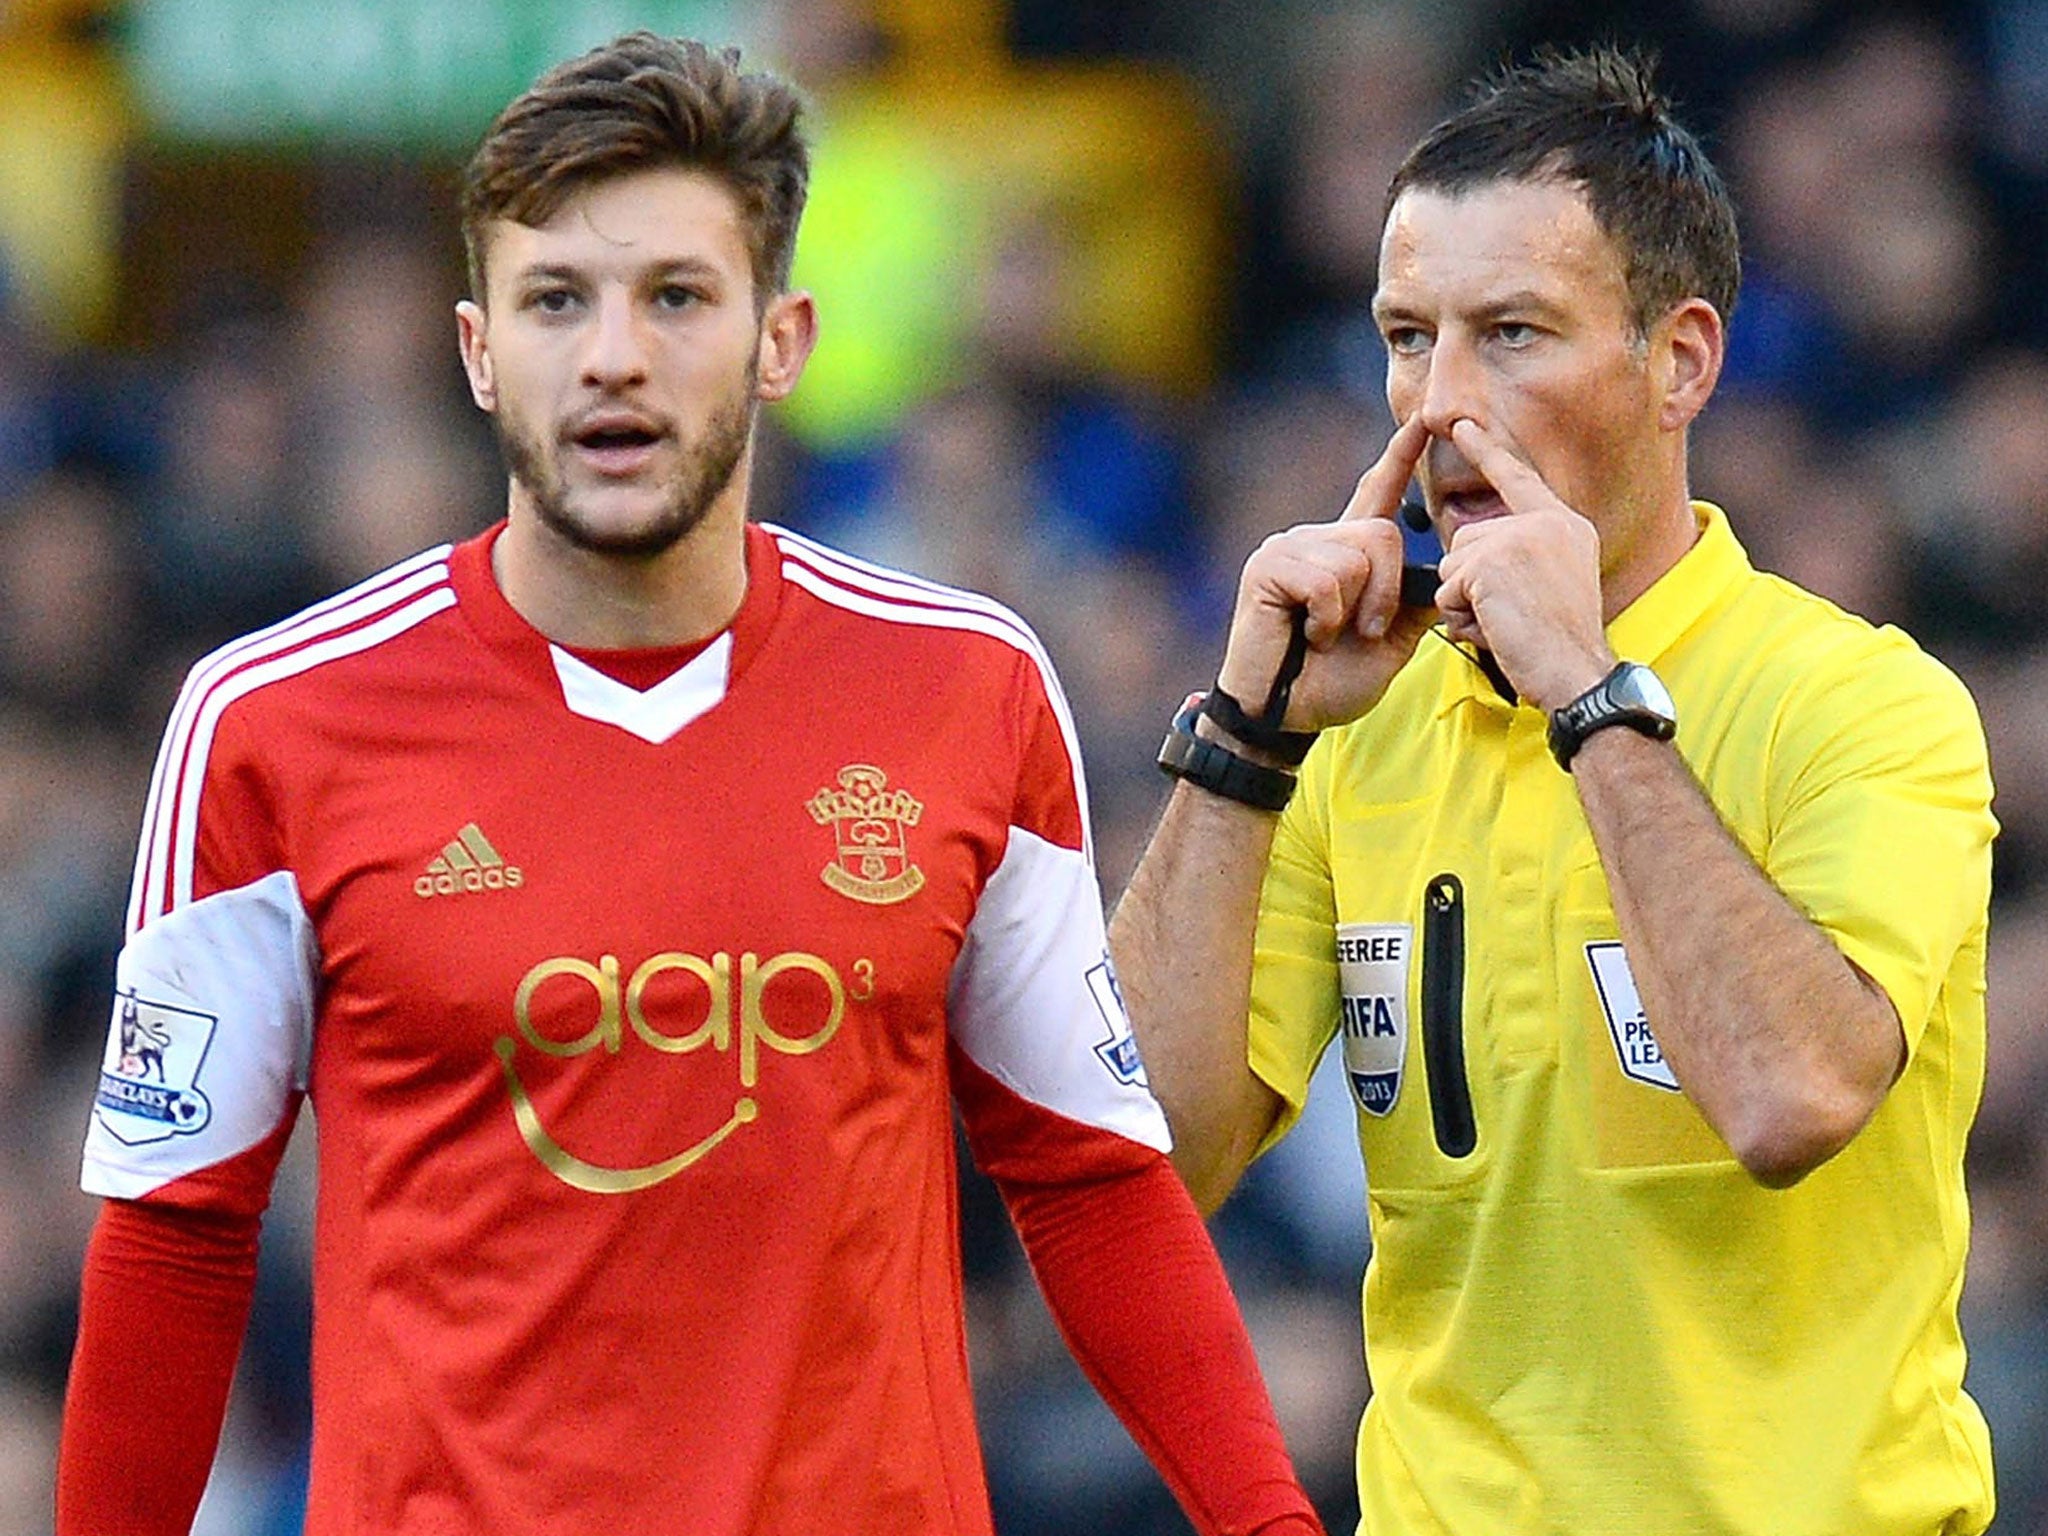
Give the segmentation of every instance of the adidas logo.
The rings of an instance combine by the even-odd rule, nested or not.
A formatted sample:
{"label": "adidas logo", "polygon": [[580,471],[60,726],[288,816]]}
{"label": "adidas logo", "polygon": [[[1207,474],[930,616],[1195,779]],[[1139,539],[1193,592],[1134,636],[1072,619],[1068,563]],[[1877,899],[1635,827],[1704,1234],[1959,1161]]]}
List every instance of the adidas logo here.
{"label": "adidas logo", "polygon": [[465,825],[431,862],[413,884],[416,894],[423,898],[459,893],[518,888],[523,882],[523,872],[519,866],[508,865],[484,835],[475,822]]}

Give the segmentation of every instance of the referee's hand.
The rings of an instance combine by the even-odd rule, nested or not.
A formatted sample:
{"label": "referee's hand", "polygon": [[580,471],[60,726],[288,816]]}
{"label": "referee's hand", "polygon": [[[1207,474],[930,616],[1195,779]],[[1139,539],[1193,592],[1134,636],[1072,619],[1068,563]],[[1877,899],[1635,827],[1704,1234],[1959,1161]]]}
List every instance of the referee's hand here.
{"label": "referee's hand", "polygon": [[1309,732],[1357,718],[1375,704],[1433,621],[1429,611],[1399,606],[1404,543],[1398,514],[1402,498],[1429,436],[1417,414],[1397,428],[1379,459],[1364,473],[1343,513],[1333,522],[1301,525],[1267,537],[1244,566],[1219,685],[1253,714],[1264,709],[1288,647],[1294,613],[1305,610],[1308,650],[1301,673],[1293,686],[1284,729]]}
{"label": "referee's hand", "polygon": [[1607,674],[1616,662],[1604,635],[1600,536],[1591,521],[1567,504],[1503,435],[1468,417],[1451,423],[1449,442],[1499,495],[1509,514],[1455,529],[1440,567],[1439,603],[1448,636],[1491,651],[1520,697],[1550,711],[1571,702]]}

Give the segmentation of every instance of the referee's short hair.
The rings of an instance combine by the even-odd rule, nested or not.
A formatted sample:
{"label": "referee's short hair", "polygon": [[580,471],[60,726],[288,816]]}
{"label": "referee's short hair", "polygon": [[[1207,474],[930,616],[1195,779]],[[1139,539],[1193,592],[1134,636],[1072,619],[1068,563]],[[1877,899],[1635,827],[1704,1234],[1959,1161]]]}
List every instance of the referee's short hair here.
{"label": "referee's short hair", "polygon": [[1735,307],[1742,272],[1734,207],[1721,178],[1694,135],[1673,118],[1671,103],[1655,86],[1653,61],[1636,51],[1602,46],[1568,52],[1548,48],[1477,83],[1471,102],[1433,128],[1406,157],[1390,182],[1385,211],[1407,190],[1426,190],[1455,195],[1495,181],[1558,181],[1582,190],[1595,220],[1621,253],[1635,324],[1640,333],[1686,298],[1703,297],[1726,321]]}

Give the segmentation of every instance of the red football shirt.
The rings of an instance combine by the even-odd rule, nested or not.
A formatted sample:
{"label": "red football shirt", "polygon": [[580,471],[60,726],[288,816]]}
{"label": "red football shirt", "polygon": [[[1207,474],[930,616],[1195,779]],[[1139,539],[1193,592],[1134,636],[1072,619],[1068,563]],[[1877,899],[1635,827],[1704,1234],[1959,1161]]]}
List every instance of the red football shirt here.
{"label": "red football shirt", "polygon": [[176,706],[153,779],[83,1184],[93,1193],[248,1212],[266,1202],[284,1126],[307,1094],[319,1120],[311,1532],[672,1532],[989,1530],[963,1340],[949,1085],[959,1071],[999,1085],[1002,1112],[971,1128],[1015,1179],[1071,1177],[1076,1130],[1099,1171],[1153,1162],[1168,1143],[1107,970],[1076,740],[1055,680],[1031,631],[997,603],[862,565],[781,530],[749,528],[747,600],[729,631],[658,686],[636,691],[552,645],[510,610],[489,573],[491,534],[416,559],[200,663]]}

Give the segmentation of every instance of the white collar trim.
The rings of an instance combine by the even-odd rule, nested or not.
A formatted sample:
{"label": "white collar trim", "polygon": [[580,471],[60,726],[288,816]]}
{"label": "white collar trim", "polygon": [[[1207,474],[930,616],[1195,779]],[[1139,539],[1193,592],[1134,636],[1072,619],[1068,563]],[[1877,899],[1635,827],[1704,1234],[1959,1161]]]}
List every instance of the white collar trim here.
{"label": "white collar trim", "polygon": [[549,649],[568,709],[576,715],[614,726],[652,744],[662,744],[721,702],[727,692],[733,641],[729,630],[669,677],[644,692],[620,682],[552,643]]}

